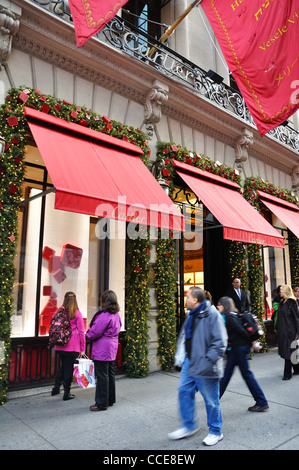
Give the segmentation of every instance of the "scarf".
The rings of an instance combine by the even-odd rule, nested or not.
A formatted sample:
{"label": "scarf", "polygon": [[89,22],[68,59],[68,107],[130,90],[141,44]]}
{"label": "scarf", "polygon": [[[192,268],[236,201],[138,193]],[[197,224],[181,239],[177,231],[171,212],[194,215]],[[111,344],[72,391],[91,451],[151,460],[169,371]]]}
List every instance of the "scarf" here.
{"label": "scarf", "polygon": [[204,310],[204,309],[206,305],[207,301],[203,301],[199,306],[194,309],[190,311],[189,316],[186,323],[185,328],[185,330],[186,340],[191,339],[192,331],[193,320],[196,314],[197,314]]}

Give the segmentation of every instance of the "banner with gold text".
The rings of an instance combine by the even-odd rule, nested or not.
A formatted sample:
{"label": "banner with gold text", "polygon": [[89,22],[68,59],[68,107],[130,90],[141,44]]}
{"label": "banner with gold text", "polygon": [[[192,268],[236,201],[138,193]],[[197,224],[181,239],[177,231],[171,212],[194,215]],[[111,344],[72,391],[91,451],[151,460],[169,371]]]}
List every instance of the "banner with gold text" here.
{"label": "banner with gold text", "polygon": [[240,90],[259,132],[262,136],[289,118],[299,107],[299,0],[202,0],[201,5],[213,29],[230,70]]}
{"label": "banner with gold text", "polygon": [[69,4],[75,29],[77,47],[84,45],[91,37],[95,35],[116,15],[118,11],[128,0],[69,0]]}

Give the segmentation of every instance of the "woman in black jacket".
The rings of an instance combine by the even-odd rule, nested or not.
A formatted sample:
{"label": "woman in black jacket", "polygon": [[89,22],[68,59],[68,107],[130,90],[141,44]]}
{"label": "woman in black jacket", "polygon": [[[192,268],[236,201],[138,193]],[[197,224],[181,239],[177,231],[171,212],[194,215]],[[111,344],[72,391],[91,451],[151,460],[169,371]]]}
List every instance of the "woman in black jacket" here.
{"label": "woman in black jacket", "polygon": [[299,369],[298,362],[296,358],[297,339],[299,335],[299,319],[298,310],[296,302],[296,299],[290,286],[286,285],[281,286],[281,293],[283,298],[283,302],[279,306],[277,313],[277,319],[276,326],[278,338],[278,353],[285,361],[284,368],[284,372],[282,380],[290,380],[292,377],[292,367],[294,370],[294,374],[299,374]]}
{"label": "woman in black jacket", "polygon": [[252,406],[248,408],[248,411],[257,412],[262,412],[269,408],[266,398],[249,367],[249,358],[248,354],[251,346],[251,339],[243,324],[241,317],[238,313],[233,300],[229,297],[222,297],[218,302],[217,307],[218,311],[224,316],[225,323],[228,335],[228,343],[231,349],[228,354],[224,375],[220,382],[220,399],[224,393],[233,374],[235,366],[239,367],[242,376],[256,403]]}

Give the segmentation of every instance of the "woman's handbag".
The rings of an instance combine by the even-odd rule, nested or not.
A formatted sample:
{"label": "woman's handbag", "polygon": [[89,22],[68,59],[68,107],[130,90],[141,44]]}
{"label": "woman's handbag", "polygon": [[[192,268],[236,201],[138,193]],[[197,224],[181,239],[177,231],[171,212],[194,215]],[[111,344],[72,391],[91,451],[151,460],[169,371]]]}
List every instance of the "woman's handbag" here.
{"label": "woman's handbag", "polygon": [[85,389],[95,387],[94,362],[85,355],[83,356],[85,357],[79,356],[74,365],[73,379],[76,384]]}

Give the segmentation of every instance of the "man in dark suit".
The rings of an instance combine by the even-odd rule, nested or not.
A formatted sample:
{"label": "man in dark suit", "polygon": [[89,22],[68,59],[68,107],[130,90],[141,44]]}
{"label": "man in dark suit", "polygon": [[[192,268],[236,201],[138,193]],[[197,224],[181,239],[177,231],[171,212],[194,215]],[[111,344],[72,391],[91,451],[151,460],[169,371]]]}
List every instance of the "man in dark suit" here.
{"label": "man in dark suit", "polygon": [[232,286],[227,293],[227,296],[231,297],[233,300],[237,309],[238,309],[239,313],[244,313],[245,311],[249,311],[250,306],[248,298],[246,292],[240,288],[241,284],[241,283],[240,279],[236,278],[234,280],[233,278]]}

